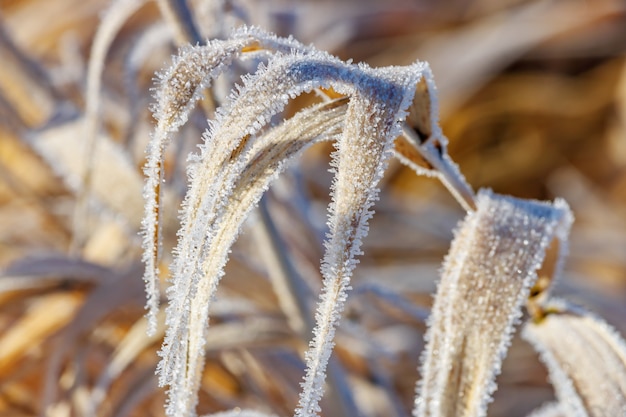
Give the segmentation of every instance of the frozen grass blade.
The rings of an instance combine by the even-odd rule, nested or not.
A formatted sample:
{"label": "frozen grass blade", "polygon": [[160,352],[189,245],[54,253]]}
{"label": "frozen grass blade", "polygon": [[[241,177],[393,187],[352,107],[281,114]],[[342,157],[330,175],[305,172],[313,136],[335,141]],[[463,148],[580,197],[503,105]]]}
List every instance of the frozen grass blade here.
{"label": "frozen grass blade", "polygon": [[550,377],[563,411],[563,415],[570,417],[609,417],[626,415],[626,343],[618,333],[601,319],[559,300],[552,300],[543,308],[544,315],[527,324],[522,334],[535,348],[550,372]]}
{"label": "frozen grass blade", "polygon": [[150,322],[149,333],[153,333],[155,329],[155,317],[159,303],[158,276],[158,266],[160,257],[163,168],[164,151],[173,134],[185,123],[197,102],[203,97],[202,92],[211,85],[212,81],[225,71],[235,58],[243,54],[256,55],[265,51],[273,51],[308,50],[294,39],[282,39],[253,28],[243,28],[236,32],[231,39],[223,41],[215,40],[203,46],[188,47],[182,48],[171,67],[160,74],[155,95],[157,101],[153,109],[157,125],[155,132],[147,150],[147,160],[144,170],[147,180],[143,190],[146,203],[144,218],[142,225],[144,255],[143,260],[146,266],[144,278],[146,284],[148,317]]}
{"label": "frozen grass blade", "polygon": [[240,40],[229,42],[214,41],[205,48],[200,47],[183,49],[175,60],[171,68],[161,75],[156,95],[157,101],[153,112],[158,124],[147,150],[147,159],[144,171],[146,178],[143,195],[146,202],[144,217],[142,223],[143,245],[144,250],[143,261],[146,267],[144,277],[146,285],[148,317],[149,321],[149,334],[156,332],[156,315],[158,311],[160,294],[158,283],[158,265],[160,258],[162,221],[161,221],[163,170],[164,152],[172,134],[177,131],[186,121],[194,105],[201,97],[201,91],[208,86],[211,80],[219,75],[246,43]]}
{"label": "frozen grass blade", "polygon": [[[324,288],[318,311],[315,337],[307,357],[308,369],[297,415],[317,415],[335,328],[339,318],[360,247],[377,193],[376,185],[381,176],[395,139],[400,133],[400,123],[406,116],[424,68],[422,64],[401,68],[374,69],[346,64],[327,54],[302,47],[302,51],[284,55],[277,54],[253,76],[244,79],[244,84],[219,111],[199,155],[192,157],[189,173],[190,187],[185,200],[171,286],[168,291],[167,332],[161,355],[160,383],[170,386],[167,415],[191,415],[196,404],[210,300],[221,277],[228,253],[245,216],[286,161],[317,138],[332,139],[337,138],[336,124],[325,125],[324,118],[334,109],[341,109],[345,101],[327,103],[305,111],[283,125],[268,131],[263,128],[291,99],[304,92],[331,87],[340,94],[350,97],[342,133],[339,137],[333,164],[336,171],[330,215],[330,232],[323,264]],[[148,168],[149,174],[146,226],[147,256],[156,259],[157,221],[161,155],[168,129],[183,122],[186,112],[203,82],[215,76],[205,76],[207,70],[198,71],[198,65],[204,65],[202,61],[183,63],[188,70],[178,73],[189,79],[188,74],[196,70],[194,83],[174,83],[171,90],[165,89],[159,99],[168,105],[157,108],[157,119],[167,125],[163,135],[154,137]],[[183,86],[181,95],[166,96]],[[281,43],[293,46],[295,42],[287,38]],[[269,38],[272,43],[281,44],[274,38]],[[182,58],[174,67],[181,66]],[[232,49],[242,48],[241,43]]]}
{"label": "frozen grass blade", "polygon": [[[333,139],[340,131],[346,106],[345,99],[338,102],[327,103],[305,110],[283,124],[269,131],[245,154],[233,155],[234,161],[229,154],[226,161],[213,161],[230,175],[220,174],[221,180],[213,176],[214,186],[225,191],[223,197],[229,202],[216,212],[213,228],[197,219],[191,231],[196,238],[200,238],[199,251],[191,252],[197,243],[192,243],[191,247],[179,246],[179,258],[184,255],[187,262],[176,264],[189,269],[190,260],[197,256],[198,262],[191,268],[191,277],[186,274],[190,270],[174,271],[174,285],[169,291],[171,299],[168,308],[168,332],[162,352],[161,381],[168,377],[175,379],[176,367],[184,366],[187,372],[184,378],[187,382],[182,388],[178,381],[179,392],[194,394],[197,389],[197,378],[202,368],[203,339],[196,336],[204,335],[211,296],[222,273],[222,268],[226,262],[229,250],[247,214],[259,199],[269,183],[284,168],[284,163],[314,141]],[[188,302],[195,315],[189,316],[181,304]],[[205,184],[211,177],[201,176],[195,184]],[[186,358],[196,358],[197,364],[184,365]],[[212,234],[211,240],[203,244],[202,240],[208,231]],[[182,237],[181,242],[190,242]]]}
{"label": "frozen grass blade", "polygon": [[423,378],[419,387],[414,412],[414,417],[476,417],[485,415],[487,405],[495,388],[494,380],[510,342],[513,326],[521,314],[521,307],[537,277],[537,272],[543,261],[546,251],[553,239],[565,239],[571,222],[571,216],[566,204],[558,199],[553,205],[499,196],[483,190],[477,198],[477,211],[469,214],[460,227],[445,262],[426,337],[427,343],[423,357]]}
{"label": "frozen grass blade", "polygon": [[[346,127],[333,160],[336,176],[333,185],[333,201],[330,208],[330,228],[322,270],[324,278],[323,289],[317,311],[314,337],[306,356],[307,368],[296,416],[317,416],[320,411],[319,404],[323,391],[326,368],[333,346],[335,329],[340,319],[353,270],[357,263],[355,258],[361,254],[361,239],[367,234],[367,223],[372,214],[371,208],[377,196],[377,183],[382,175],[386,157],[392,146],[393,129],[398,127],[395,123],[405,101],[402,91],[394,92],[392,85],[386,86],[382,83],[370,84],[371,90],[364,94],[360,91],[351,97],[351,107],[346,120]],[[377,95],[384,94],[385,98]]]}

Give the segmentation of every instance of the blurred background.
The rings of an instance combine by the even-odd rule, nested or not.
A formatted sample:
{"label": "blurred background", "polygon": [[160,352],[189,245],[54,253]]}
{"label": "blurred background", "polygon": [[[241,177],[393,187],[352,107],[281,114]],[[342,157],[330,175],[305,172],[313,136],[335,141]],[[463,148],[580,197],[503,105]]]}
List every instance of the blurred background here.
{"label": "blurred background", "polygon": [[[160,339],[145,336],[143,283],[138,232],[143,211],[141,166],[153,123],[149,110],[154,72],[166,67],[177,46],[154,1],[134,1],[136,11],[121,25],[106,54],[96,110],[98,136],[93,161],[84,162],[87,74],[93,39],[110,2],[103,0],[0,0],[0,269],[0,416],[163,416],[164,395],[154,376]],[[591,309],[626,335],[626,2],[614,0],[577,1],[453,0],[233,1],[188,0],[202,37],[225,36],[229,27],[244,21],[332,52],[339,57],[378,66],[407,64],[421,59],[430,63],[438,86],[442,129],[449,139],[449,152],[472,186],[521,197],[539,199],[565,198],[576,216],[565,270],[553,293]],[[421,178],[394,161],[387,172],[337,341],[336,354],[364,416],[410,416],[427,312],[441,263],[464,211],[435,179]],[[199,415],[240,406],[287,416],[293,413],[304,368],[302,354],[308,342],[289,327],[258,250],[253,218],[236,244],[212,314]],[[319,268],[331,177],[328,171],[329,145],[312,147],[269,191],[268,206],[289,254],[314,298],[320,286]],[[555,396],[532,349],[516,337],[506,360],[488,416],[523,416]],[[167,185],[171,198],[165,219],[165,254],[175,245],[176,209],[186,187],[185,162],[206,129],[206,117],[198,110],[167,153]],[[93,172],[85,201],[87,220],[77,228],[74,216],[86,162]]]}

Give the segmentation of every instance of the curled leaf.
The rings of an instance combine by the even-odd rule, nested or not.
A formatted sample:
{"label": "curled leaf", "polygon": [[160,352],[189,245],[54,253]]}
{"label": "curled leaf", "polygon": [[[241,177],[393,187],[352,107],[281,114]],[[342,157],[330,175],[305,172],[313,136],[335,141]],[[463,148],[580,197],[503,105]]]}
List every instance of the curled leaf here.
{"label": "curled leaf", "polygon": [[626,342],[618,333],[601,319],[559,300],[553,300],[544,307],[544,317],[528,323],[524,328],[522,336],[532,344],[549,370],[551,380],[565,415],[576,417],[605,417],[626,415]]}
{"label": "curled leaf", "polygon": [[426,336],[427,344],[423,358],[423,378],[418,390],[418,394],[413,415],[423,417],[484,416],[491,395],[495,388],[494,380],[510,342],[513,326],[521,314],[521,307],[534,283],[548,247],[553,239],[566,237],[571,221],[571,216],[565,202],[557,200],[554,205],[499,196],[482,190],[477,198],[477,211],[469,214],[459,228],[444,265]]}

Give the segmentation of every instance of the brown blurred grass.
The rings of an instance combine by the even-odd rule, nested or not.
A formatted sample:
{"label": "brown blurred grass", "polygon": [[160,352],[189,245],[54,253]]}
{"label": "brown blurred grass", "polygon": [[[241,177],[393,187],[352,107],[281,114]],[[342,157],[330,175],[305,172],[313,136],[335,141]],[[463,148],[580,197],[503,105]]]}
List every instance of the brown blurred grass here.
{"label": "brown blurred grass", "polygon": [[[546,199],[561,196],[568,200],[576,216],[566,274],[555,291],[583,304],[626,333],[626,41],[624,5],[616,1],[578,2],[484,2],[385,2],[255,3],[255,19],[269,29],[334,49],[338,55],[379,65],[406,63],[418,58],[431,62],[441,94],[442,126],[450,141],[450,152],[472,185],[522,197]],[[129,353],[133,359],[116,374],[95,415],[162,415],[163,395],[152,378],[158,343],[129,331],[143,316],[134,202],[128,200],[118,212],[107,206],[106,196],[122,192],[118,189],[105,189],[94,203],[85,249],[79,259],[68,257],[75,189],[60,175],[43,140],[70,160],[80,158],[81,129],[72,125],[83,114],[86,64],[99,13],[106,7],[106,1],[43,0],[3,0],[0,7],[3,36],[0,63],[0,266],[7,270],[0,284],[0,415],[13,416],[50,415],[89,415],[91,391],[126,339],[139,345]],[[244,233],[237,245],[218,299],[224,301],[214,315],[216,338],[210,345],[199,412],[208,412],[236,406],[258,406],[286,416],[294,409],[303,366],[299,355],[307,343],[288,331],[249,233]],[[389,172],[354,287],[377,283],[427,308],[437,271],[462,212],[439,184],[418,177],[398,165]],[[349,301],[346,324],[337,340],[337,353],[352,376],[354,390],[373,415],[394,415],[410,409],[424,323],[376,294],[363,291]],[[139,100],[129,101],[123,61],[142,32],[161,18],[151,2],[125,25],[108,55],[103,84],[102,129],[132,163],[129,175],[141,178],[142,150],[152,123],[147,108],[151,75],[164,64],[173,48],[165,44],[146,57],[134,82]],[[271,203],[283,235],[313,288],[318,284],[319,238],[328,193],[327,148],[319,147],[306,154],[297,173],[289,175],[274,191]],[[552,395],[540,364],[527,346],[516,340],[505,364],[490,416],[522,416]],[[168,158],[168,178],[179,197],[184,189],[184,149]],[[192,149],[205,125],[199,114],[182,133],[181,147]],[[304,187],[297,195],[308,205],[307,217],[294,204],[297,186]],[[104,160],[107,176],[119,169],[113,160]],[[128,117],[137,105],[137,118]]]}

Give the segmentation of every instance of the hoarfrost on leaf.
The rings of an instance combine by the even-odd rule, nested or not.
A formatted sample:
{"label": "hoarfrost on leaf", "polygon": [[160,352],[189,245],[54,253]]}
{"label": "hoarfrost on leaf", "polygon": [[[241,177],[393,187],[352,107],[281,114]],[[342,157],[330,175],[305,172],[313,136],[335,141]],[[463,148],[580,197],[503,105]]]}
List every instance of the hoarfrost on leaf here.
{"label": "hoarfrost on leaf", "polygon": [[491,395],[495,388],[494,380],[510,342],[514,324],[519,320],[522,305],[536,279],[546,251],[552,240],[566,237],[571,223],[571,215],[565,203],[557,201],[554,205],[499,196],[488,191],[480,191],[477,201],[477,211],[469,213],[457,232],[444,265],[426,336],[427,343],[423,357],[423,378],[418,387],[418,396],[413,413],[415,417],[484,416]]}
{"label": "hoarfrost on leaf", "polygon": [[[278,38],[256,29],[241,29],[230,40],[210,42],[207,46],[182,49],[171,68],[161,75],[156,95],[157,103],[154,110],[157,126],[148,149],[145,192],[146,204],[143,228],[149,315],[154,317],[158,308],[157,270],[160,247],[161,187],[163,180],[163,154],[170,137],[187,119],[189,111],[202,96],[201,92],[235,57],[261,53],[268,58],[267,65],[259,65],[255,73],[242,77],[242,81],[216,111],[197,154],[190,156],[188,169],[189,187],[183,205],[178,245],[174,251],[171,284],[167,291],[169,302],[166,311],[166,334],[159,365],[160,385],[169,385],[167,411],[168,416],[193,416],[203,365],[203,353],[210,303],[243,220],[288,160],[310,144],[320,140],[337,141],[331,164],[335,176],[329,213],[329,229],[322,266],[323,287],[317,311],[314,337],[306,354],[307,369],[296,416],[317,416],[335,331],[350,285],[350,278],[361,254],[361,240],[366,234],[378,192],[377,185],[395,146],[398,155],[409,155],[406,160],[413,161],[413,152],[422,153],[431,164],[430,170],[443,173],[440,177],[459,189],[468,210],[474,205],[474,195],[445,151],[446,141],[439,130],[434,85],[427,64],[418,63],[405,67],[371,68],[364,64],[352,65],[290,39]],[[325,102],[304,110],[273,128],[267,126],[292,98],[315,90]],[[413,129],[431,136],[397,145],[407,118]],[[330,89],[342,98],[333,101],[324,93]]]}
{"label": "hoarfrost on leaf", "polygon": [[618,333],[601,319],[592,315],[561,300],[552,300],[543,307],[544,315],[525,325],[522,336],[532,344],[549,370],[551,380],[565,416],[583,416],[594,417],[623,416],[626,412],[626,343]]}

